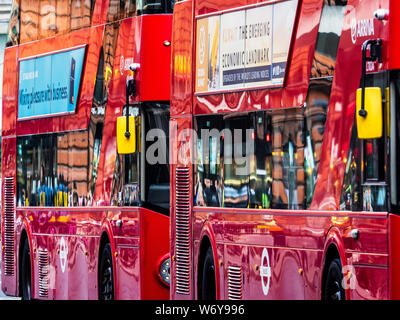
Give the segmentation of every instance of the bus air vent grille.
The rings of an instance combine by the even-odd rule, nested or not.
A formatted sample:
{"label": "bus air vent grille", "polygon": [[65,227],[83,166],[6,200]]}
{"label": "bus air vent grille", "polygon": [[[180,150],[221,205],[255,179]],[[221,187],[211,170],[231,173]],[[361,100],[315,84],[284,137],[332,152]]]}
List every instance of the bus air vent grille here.
{"label": "bus air vent grille", "polygon": [[4,232],[3,245],[4,251],[3,264],[4,264],[3,268],[5,276],[13,276],[15,271],[14,269],[15,253],[15,230],[14,226],[15,216],[14,189],[14,177],[6,177],[4,183]]}
{"label": "bus air vent grille", "polygon": [[43,250],[44,249],[39,249],[38,252],[38,264],[39,286],[39,296],[42,297],[48,297],[49,289],[49,257],[47,249]]}
{"label": "bus air vent grille", "polygon": [[175,202],[176,206],[175,225],[176,247],[175,246],[176,254],[176,291],[178,294],[189,295],[191,290],[190,285],[191,287],[190,246],[191,241],[190,214],[189,168],[178,168],[176,170],[176,179]]}
{"label": "bus air vent grille", "polygon": [[228,299],[231,300],[241,300],[242,298],[242,289],[243,285],[242,276],[242,269],[241,267],[233,266],[229,266],[228,269]]}

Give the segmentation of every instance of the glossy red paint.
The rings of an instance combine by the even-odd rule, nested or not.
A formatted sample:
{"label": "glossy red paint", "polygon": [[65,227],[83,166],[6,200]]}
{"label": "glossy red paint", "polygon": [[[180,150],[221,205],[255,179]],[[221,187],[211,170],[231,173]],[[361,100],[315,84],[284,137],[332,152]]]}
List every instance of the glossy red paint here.
{"label": "glossy red paint", "polygon": [[390,299],[400,300],[400,276],[398,271],[400,266],[400,246],[399,233],[398,231],[400,227],[400,217],[397,215],[390,215],[389,220],[389,264],[390,280],[389,284],[390,294]]}
{"label": "glossy red paint", "polygon": [[171,108],[171,117],[175,116],[191,114],[192,110],[192,69],[194,66],[192,56],[193,37],[192,32],[193,25],[192,6],[192,1],[187,0],[176,3],[174,9],[174,13],[172,31],[172,46],[171,75],[171,101],[174,105]]}
{"label": "glossy red paint", "polygon": [[[99,207],[90,209],[84,208],[68,209],[64,211],[44,208],[17,209],[17,216],[16,221],[25,221],[16,228],[16,239],[19,240],[23,231],[27,233],[30,245],[32,261],[32,281],[33,297],[40,299],[98,299],[98,261],[101,236],[105,233],[111,245],[113,255],[115,290],[115,298],[120,299],[169,299],[169,288],[162,284],[156,273],[157,261],[169,253],[168,231],[169,218],[160,214],[141,208],[121,208]],[[51,263],[47,275],[48,294],[44,295],[39,281],[43,275],[37,261],[45,251]],[[61,244],[65,242],[67,260],[62,262],[64,249]],[[8,288],[7,293],[12,294]]]}
{"label": "glossy red paint", "polygon": [[[397,8],[398,4],[388,0],[369,1],[368,5],[359,0],[349,0],[346,8],[329,105],[317,182],[310,210],[241,209],[193,207],[192,192],[188,201],[191,238],[188,247],[191,258],[189,262],[192,281],[188,286],[190,290],[187,295],[177,294],[177,278],[173,276],[171,286],[171,299],[197,299],[199,261],[202,253],[202,245],[210,241],[213,250],[217,281],[217,298],[230,299],[230,271],[234,268],[239,268],[242,279],[240,290],[240,299],[321,299],[326,264],[332,259],[332,252],[340,258],[343,269],[347,299],[385,299],[398,296],[398,277],[394,274],[398,268],[396,231],[399,219],[385,212],[358,212],[340,211],[339,203],[355,108],[355,92],[359,85],[361,73],[361,46],[366,39],[380,37],[383,41],[383,63],[369,65],[368,72],[387,70],[398,62],[393,50],[397,50],[396,44],[389,48],[389,36],[397,32],[397,22],[373,20],[373,34],[357,33],[358,24],[362,21],[373,19],[374,10],[381,8]],[[194,0],[192,12],[190,1],[181,2],[174,12],[173,36],[180,40],[172,49],[172,60],[173,64],[171,106],[172,123],[177,125],[177,132],[170,137],[174,152],[171,159],[179,161],[177,154],[179,133],[191,124],[179,125],[189,115],[242,112],[287,107],[300,106],[304,103],[307,93],[314,50],[322,10],[323,0],[300,1],[299,9],[290,56],[290,64],[285,87],[279,88],[249,90],[230,93],[195,94],[193,89],[194,65],[191,74],[181,73],[176,65],[182,57],[191,57],[194,62],[196,17],[216,13],[257,3],[261,4],[275,1],[213,1]],[[171,195],[171,255],[176,253],[176,216],[175,198]],[[171,170],[171,191],[176,185],[175,171]],[[359,239],[352,238],[352,231],[358,229]],[[195,184],[194,180],[190,185],[191,191]],[[191,44],[192,54],[187,53]]]}
{"label": "glossy red paint", "polygon": [[[189,175],[189,177],[193,175],[191,163],[192,151],[191,136],[186,135],[185,131],[192,128],[192,116],[187,116],[171,117],[170,122],[170,182],[170,205],[171,207],[170,212],[176,212],[177,204],[177,186],[176,173],[178,169],[187,168]],[[170,230],[171,252],[171,299],[187,300],[192,298],[194,293],[193,285],[189,287],[190,295],[176,293],[177,261],[177,248],[175,245],[177,232],[175,215],[171,215]],[[187,219],[192,220],[193,186],[190,182],[188,188],[189,201],[187,211],[189,215],[188,215]],[[189,278],[193,278],[192,268],[190,265],[190,270],[188,270]],[[191,242],[192,229],[189,226],[188,234]],[[188,254],[191,255],[191,249]]]}

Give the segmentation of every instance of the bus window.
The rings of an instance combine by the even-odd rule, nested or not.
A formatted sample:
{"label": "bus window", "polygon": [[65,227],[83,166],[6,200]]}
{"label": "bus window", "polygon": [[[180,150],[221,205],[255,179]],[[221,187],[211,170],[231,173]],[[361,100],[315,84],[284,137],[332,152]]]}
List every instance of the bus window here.
{"label": "bus window", "polygon": [[305,178],[306,187],[305,194],[306,208],[310,205],[312,200],[316,183],[322,147],[323,138],[324,134],[330,94],[331,90],[332,78],[326,77],[328,78],[311,79],[306,100],[305,117],[305,148],[304,152]]}
{"label": "bus window", "polygon": [[[147,154],[141,153],[146,157],[145,166],[145,201],[144,205],[150,209],[169,215],[170,180],[169,157],[169,104],[157,103],[148,103],[143,106],[145,120],[146,142],[145,149]],[[153,131],[156,138],[153,140],[149,137],[152,136],[151,131]]]}
{"label": "bus window", "polygon": [[272,192],[272,143],[271,120],[271,112],[257,112],[254,118],[255,124],[254,123],[255,132],[254,136],[255,144],[255,160],[252,164],[252,167],[250,175],[250,208],[271,208]]}
{"label": "bus window", "polygon": [[20,0],[20,39],[21,43],[42,39],[63,34],[83,28],[90,27],[92,15],[94,7],[94,1],[72,0]]}
{"label": "bus window", "polygon": [[254,161],[254,140],[255,134],[252,125],[252,118],[248,115],[231,117],[228,115],[224,117],[225,127],[231,134],[231,139],[224,138],[223,173],[223,207],[247,208],[250,204],[250,170],[252,161]]}
{"label": "bus window", "polygon": [[391,204],[393,208],[399,212],[400,206],[400,188],[399,184],[400,174],[400,150],[399,146],[400,140],[400,76],[398,72],[393,74],[393,78],[390,87],[390,146],[390,154],[391,172],[390,176],[391,194]]}
{"label": "bus window", "polygon": [[[361,145],[363,166],[361,166],[362,174],[362,209],[365,211],[386,211],[386,194],[387,190],[386,179],[387,155],[386,148],[386,143],[387,135],[385,134],[380,138],[374,139],[360,140]],[[367,85],[381,87],[384,94],[387,81],[387,73],[382,72],[380,73],[368,75],[367,80]],[[385,133],[389,131],[384,120],[384,122]]]}
{"label": "bus window", "polygon": [[137,11],[138,15],[141,14],[145,14],[164,13],[172,13],[175,2],[175,0],[137,0]]}
{"label": "bus window", "polygon": [[272,133],[273,137],[272,152],[273,159],[272,190],[272,208],[289,209],[303,209],[305,192],[304,183],[304,147],[303,128],[304,124],[302,110],[303,109],[298,108],[284,109],[272,113]]}
{"label": "bus window", "polygon": [[194,167],[195,171],[194,176],[195,181],[194,194],[194,202],[196,206],[222,207],[223,203],[222,182],[223,148],[223,144],[224,138],[222,128],[222,116],[214,116],[212,117],[202,116],[196,118],[195,126],[197,133],[197,138],[195,151],[196,153]]}
{"label": "bus window", "polygon": [[170,187],[169,156],[169,150],[168,146],[169,138],[169,104],[163,103],[143,103],[140,108],[136,107],[130,107],[130,115],[135,117],[136,137],[136,143],[137,147],[135,153],[131,154],[117,155],[112,185],[111,202],[112,205],[126,206],[142,206],[164,214],[169,215],[169,191]]}
{"label": "bus window", "polygon": [[349,151],[346,159],[346,163],[344,179],[340,203],[340,209],[342,210],[361,211],[361,196],[360,192],[361,182],[361,176],[360,153],[360,146],[359,142],[357,138],[357,130],[355,124],[353,124],[353,128],[352,130]]}

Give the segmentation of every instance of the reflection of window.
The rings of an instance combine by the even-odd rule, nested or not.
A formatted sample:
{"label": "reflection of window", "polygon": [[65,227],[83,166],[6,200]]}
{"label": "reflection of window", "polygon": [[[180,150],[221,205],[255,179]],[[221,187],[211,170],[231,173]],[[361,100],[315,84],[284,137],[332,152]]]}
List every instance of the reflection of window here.
{"label": "reflection of window", "polygon": [[92,193],[89,187],[88,173],[89,167],[88,161],[90,154],[89,155],[88,134],[87,130],[79,131],[23,137],[17,138],[17,202],[18,206],[83,206],[90,205],[92,201]]}
{"label": "reflection of window", "polygon": [[8,31],[8,37],[6,47],[16,45],[19,43],[20,31],[20,20],[19,5],[18,1],[13,1],[13,3],[10,15]]}

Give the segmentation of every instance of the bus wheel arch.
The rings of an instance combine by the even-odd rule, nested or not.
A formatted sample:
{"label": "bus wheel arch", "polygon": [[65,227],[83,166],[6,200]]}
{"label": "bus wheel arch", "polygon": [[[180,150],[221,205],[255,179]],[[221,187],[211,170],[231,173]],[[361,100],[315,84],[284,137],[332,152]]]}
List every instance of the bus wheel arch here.
{"label": "bus wheel arch", "polygon": [[101,236],[99,249],[98,268],[98,296],[99,300],[111,300],[115,299],[115,264],[112,245],[108,234],[105,230]]}
{"label": "bus wheel arch", "polygon": [[340,246],[336,240],[335,242],[336,235],[333,235],[330,240],[327,244],[324,256],[324,260],[322,272],[321,283],[320,291],[322,300],[345,299],[346,297],[345,289],[343,287],[343,266],[344,256]]}
{"label": "bus wheel arch", "polygon": [[19,280],[19,296],[24,300],[32,300],[32,282],[33,284],[32,277],[33,274],[32,269],[32,261],[31,246],[28,234],[25,229],[21,232],[20,243],[18,253],[18,264],[19,270],[18,274]]}
{"label": "bus wheel arch", "polygon": [[219,284],[219,273],[216,252],[215,248],[213,246],[214,240],[212,236],[212,233],[208,232],[208,228],[206,227],[203,234],[201,238],[201,243],[199,249],[199,255],[197,270],[197,298],[200,300],[214,300],[219,299]]}

